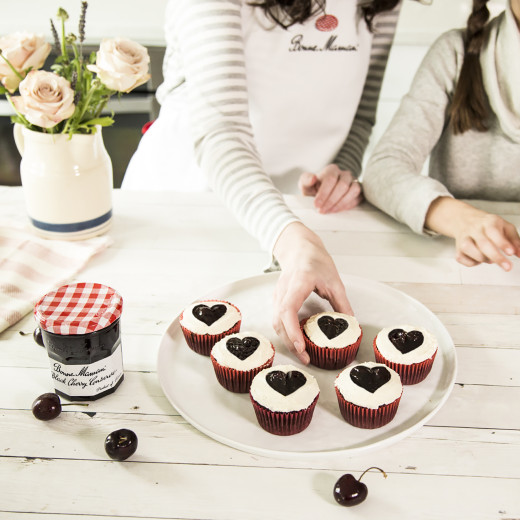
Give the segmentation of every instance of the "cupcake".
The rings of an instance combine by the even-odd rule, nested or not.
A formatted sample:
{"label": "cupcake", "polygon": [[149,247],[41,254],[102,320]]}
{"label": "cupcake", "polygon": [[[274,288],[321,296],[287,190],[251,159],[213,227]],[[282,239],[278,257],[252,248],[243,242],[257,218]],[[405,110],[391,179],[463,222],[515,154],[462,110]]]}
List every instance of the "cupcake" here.
{"label": "cupcake", "polygon": [[189,347],[196,352],[203,355],[209,356],[213,345],[227,335],[239,332],[241,323],[241,314],[238,308],[229,302],[217,300],[207,300],[193,303],[181,312],[179,320],[182,331]]}
{"label": "cupcake", "polygon": [[300,323],[311,364],[324,369],[336,369],[345,367],[355,359],[362,337],[362,330],[355,317],[333,311],[316,314],[304,320]]}
{"label": "cupcake", "polygon": [[230,391],[240,393],[248,392],[254,376],[262,370],[272,366],[275,352],[273,345],[267,338],[256,332],[241,332],[226,336],[215,344],[211,351],[211,359],[217,379],[222,386]]}
{"label": "cupcake", "polygon": [[395,417],[402,394],[403,388],[399,375],[392,369],[381,363],[366,362],[344,369],[335,380],[335,388],[340,410],[345,421],[359,428],[374,429],[386,425]]}
{"label": "cupcake", "polygon": [[270,433],[285,436],[300,433],[310,424],[319,395],[319,389],[316,379],[308,373],[291,365],[278,365],[261,371],[254,378],[250,388],[250,397],[260,426]]}
{"label": "cupcake", "polygon": [[415,384],[424,380],[430,372],[438,349],[436,338],[429,332],[423,328],[409,325],[403,325],[396,327],[388,327],[381,330],[374,340],[373,345],[376,361],[385,364],[397,372],[400,376],[403,384]]}

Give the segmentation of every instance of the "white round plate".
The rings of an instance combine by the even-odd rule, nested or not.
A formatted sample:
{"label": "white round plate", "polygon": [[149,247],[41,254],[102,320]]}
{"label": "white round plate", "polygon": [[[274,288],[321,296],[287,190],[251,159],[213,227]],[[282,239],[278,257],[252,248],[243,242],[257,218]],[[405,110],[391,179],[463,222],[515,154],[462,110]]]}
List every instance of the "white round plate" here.
{"label": "white round plate", "polygon": [[[416,300],[401,292],[381,283],[358,277],[342,275],[350,301],[363,330],[363,339],[355,362],[374,361],[372,342],[379,330],[387,326],[410,324],[426,328],[438,338],[439,348],[432,370],[427,378],[417,385],[405,386],[399,408],[393,421],[386,426],[373,430],[359,429],[345,422],[340,413],[334,388],[334,380],[339,372],[320,369],[310,365],[304,368],[315,376],[320,387],[320,396],[310,426],[299,434],[285,437],[269,434],[259,426],[248,394],[237,394],[227,391],[217,382],[210,358],[195,353],[186,344],[176,316],[161,340],[158,358],[158,375],[163,391],[175,409],[198,430],[223,443],[241,450],[266,456],[286,458],[321,455],[331,453],[355,454],[389,445],[408,435],[431,418],[445,402],[453,386],[456,372],[456,357],[453,341],[444,326],[432,312]],[[271,305],[274,289],[279,273],[271,273],[237,281],[212,291],[201,298],[223,299],[236,305],[242,312],[242,331],[259,331],[270,339],[276,350],[274,365],[289,363],[303,368],[302,364],[284,347],[271,326]],[[329,303],[313,294],[304,305],[300,313],[300,318],[325,310],[330,310]]]}

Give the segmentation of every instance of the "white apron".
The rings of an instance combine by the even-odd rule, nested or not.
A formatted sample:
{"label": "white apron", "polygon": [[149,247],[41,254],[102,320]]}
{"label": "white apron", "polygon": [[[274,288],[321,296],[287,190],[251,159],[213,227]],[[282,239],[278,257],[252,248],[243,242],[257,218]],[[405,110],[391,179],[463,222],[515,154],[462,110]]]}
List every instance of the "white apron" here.
{"label": "white apron", "polygon": [[[248,92],[250,119],[259,153],[266,172],[281,191],[287,193],[297,193],[297,179],[302,171],[318,172],[333,160],[347,137],[360,100],[369,63],[372,39],[364,21],[359,15],[356,1],[327,0],[327,18],[314,17],[303,25],[299,24],[286,30],[268,21],[260,10],[244,3],[241,11]],[[190,135],[190,122],[184,93],[189,86],[185,83],[168,95],[161,108],[160,116],[144,136],[128,168],[123,184],[125,189],[170,189],[178,191],[199,191],[207,189],[205,176],[196,163]]]}

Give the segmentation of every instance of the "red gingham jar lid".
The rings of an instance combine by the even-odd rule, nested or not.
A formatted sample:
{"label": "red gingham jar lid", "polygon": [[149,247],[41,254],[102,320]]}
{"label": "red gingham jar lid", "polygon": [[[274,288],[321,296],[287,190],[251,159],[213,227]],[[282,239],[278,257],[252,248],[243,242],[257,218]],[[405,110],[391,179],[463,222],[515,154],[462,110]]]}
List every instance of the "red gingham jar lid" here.
{"label": "red gingham jar lid", "polygon": [[85,334],[103,329],[111,324],[120,317],[122,310],[122,298],[113,288],[97,283],[82,283],[65,285],[45,295],[39,300],[34,309],[34,315],[43,330],[62,335],[72,335]]}

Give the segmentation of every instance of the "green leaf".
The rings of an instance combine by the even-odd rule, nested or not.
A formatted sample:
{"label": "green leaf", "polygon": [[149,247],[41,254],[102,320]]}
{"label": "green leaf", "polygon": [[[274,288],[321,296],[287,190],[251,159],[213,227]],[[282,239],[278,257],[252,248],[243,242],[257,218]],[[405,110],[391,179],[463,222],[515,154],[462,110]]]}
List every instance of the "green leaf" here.
{"label": "green leaf", "polygon": [[105,117],[101,117],[92,119],[88,121],[82,123],[82,125],[93,126],[99,125],[103,127],[105,127],[110,126],[114,124],[114,121],[112,117],[107,116]]}

